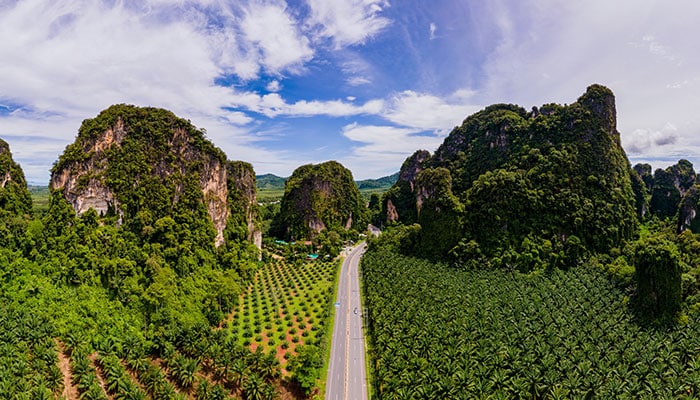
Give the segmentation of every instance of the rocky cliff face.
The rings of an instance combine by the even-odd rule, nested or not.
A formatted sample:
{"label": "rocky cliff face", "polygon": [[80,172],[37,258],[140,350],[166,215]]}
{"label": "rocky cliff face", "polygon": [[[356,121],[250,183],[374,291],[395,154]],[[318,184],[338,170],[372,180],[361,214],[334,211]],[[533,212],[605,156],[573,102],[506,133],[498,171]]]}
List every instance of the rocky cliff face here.
{"label": "rocky cliff face", "polygon": [[[229,194],[229,203],[234,215],[238,215],[228,222],[233,227],[237,224],[244,228],[245,238],[241,238],[249,241],[255,244],[260,249],[262,245],[262,232],[259,224],[256,182],[256,176],[252,166],[248,163],[237,161],[227,163]],[[243,220],[239,220],[242,215]]]}
{"label": "rocky cliff face", "polygon": [[675,164],[663,169],[657,169],[652,176],[650,164],[636,164],[633,169],[633,187],[637,201],[637,213],[640,218],[645,218],[651,215],[655,215],[660,218],[678,217],[678,226],[679,232],[689,228],[696,232],[699,224],[691,222],[696,219],[697,197],[697,186],[700,180],[691,163],[687,160],[681,159]]}
{"label": "rocky cliff face", "polygon": [[429,152],[425,150],[418,150],[406,160],[402,164],[397,181],[389,192],[385,196],[383,211],[384,218],[387,223],[397,222],[400,219],[406,223],[413,223],[417,217],[417,206],[415,201],[416,195],[416,181],[419,175],[425,168],[431,156]]}
{"label": "rocky cliff face", "polygon": [[[61,191],[66,200],[79,215],[92,208],[101,216],[116,215],[120,224],[139,218],[143,219],[163,217],[177,208],[189,209],[193,212],[201,206],[205,209],[216,232],[214,242],[217,247],[224,242],[224,232],[231,213],[228,200],[231,181],[225,155],[205,138],[203,133],[184,120],[165,110],[153,108],[142,108],[126,105],[117,105],[109,108],[95,118],[84,121],[75,142],[68,146],[52,170],[50,188],[54,191]],[[246,193],[252,198],[245,200],[255,202],[255,193]]]}
{"label": "rocky cliff face", "polygon": [[337,230],[348,229],[364,230],[367,222],[367,210],[358,188],[353,179],[350,171],[334,160],[316,165],[307,165],[297,168],[285,184],[285,193],[281,203],[281,210],[277,219],[274,223],[274,231],[278,236],[296,239],[311,238],[320,232],[327,229]]}
{"label": "rocky cliff face", "polygon": [[700,185],[695,185],[688,189],[680,203],[678,211],[678,231],[681,232],[688,229],[695,233],[700,233]]}
{"label": "rocky cliff face", "polygon": [[[500,104],[490,106],[465,119],[462,125],[454,129],[432,156],[419,151],[405,162],[401,178],[384,197],[384,209],[388,220],[397,217],[404,224],[419,222],[423,239],[441,237],[441,240],[422,240],[421,253],[446,254],[452,246],[473,241],[486,254],[497,254],[511,247],[519,251],[533,243],[551,242],[553,247],[566,248],[569,239],[597,251],[606,251],[632,235],[636,227],[634,195],[631,186],[631,168],[622,148],[616,126],[615,98],[611,90],[599,85],[591,85],[575,103],[567,106],[548,104],[528,112],[518,105]],[[459,232],[455,235],[444,235],[444,231]]]}
{"label": "rocky cliff face", "polygon": [[109,127],[92,140],[80,141],[80,146],[76,145],[77,141],[72,146],[83,153],[82,157],[71,162],[62,163],[60,168],[53,169],[49,187],[54,190],[63,190],[66,200],[74,209],[79,216],[92,207],[99,215],[106,215],[109,210],[114,210],[117,214],[124,215],[114,194],[101,177],[103,177],[107,167],[105,151],[111,148],[120,146],[126,134],[124,127],[124,121],[122,117],[118,117],[113,126]]}

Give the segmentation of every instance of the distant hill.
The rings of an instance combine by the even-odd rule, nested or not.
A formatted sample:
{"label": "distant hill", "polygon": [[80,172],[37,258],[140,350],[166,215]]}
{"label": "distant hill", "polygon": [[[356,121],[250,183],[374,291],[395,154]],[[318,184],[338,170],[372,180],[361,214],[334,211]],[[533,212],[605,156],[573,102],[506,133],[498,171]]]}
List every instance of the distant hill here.
{"label": "distant hill", "polygon": [[286,182],[287,178],[280,177],[273,174],[265,174],[261,175],[256,176],[258,190],[284,190],[285,180]]}
{"label": "distant hill", "polygon": [[375,179],[369,179],[358,181],[356,181],[357,185],[360,190],[377,189],[381,189],[388,190],[397,181],[399,176],[399,172],[395,172],[397,173],[391,175]]}
{"label": "distant hill", "polygon": [[[355,182],[360,190],[379,189],[383,189],[387,190],[399,179],[399,171],[394,174],[374,179],[368,179],[357,181]],[[263,174],[257,176],[257,188],[260,190],[283,190],[287,178],[282,177],[272,174]]]}

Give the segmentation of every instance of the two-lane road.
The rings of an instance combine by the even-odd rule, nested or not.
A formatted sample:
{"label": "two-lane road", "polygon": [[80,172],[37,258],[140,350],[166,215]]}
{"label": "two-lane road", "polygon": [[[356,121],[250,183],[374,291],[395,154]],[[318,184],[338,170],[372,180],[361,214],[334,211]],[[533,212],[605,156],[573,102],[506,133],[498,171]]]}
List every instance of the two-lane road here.
{"label": "two-lane road", "polygon": [[335,305],[335,319],[325,397],[326,400],[367,400],[364,337],[362,327],[362,310],[360,297],[359,276],[359,261],[365,250],[365,245],[363,244],[352,249],[344,261],[340,272],[338,293]]}

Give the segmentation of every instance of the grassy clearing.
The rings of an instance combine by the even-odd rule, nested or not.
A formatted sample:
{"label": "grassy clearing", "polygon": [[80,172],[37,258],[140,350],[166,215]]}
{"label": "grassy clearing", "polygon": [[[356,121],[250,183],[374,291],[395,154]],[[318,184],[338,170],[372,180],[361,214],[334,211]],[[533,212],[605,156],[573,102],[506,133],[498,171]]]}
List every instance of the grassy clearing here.
{"label": "grassy clearing", "polygon": [[257,194],[257,198],[258,202],[264,204],[268,204],[277,202],[281,201],[284,194],[284,188],[280,189],[270,189],[258,190]]}
{"label": "grassy clearing", "polygon": [[33,210],[36,215],[41,215],[48,210],[50,193],[49,192],[48,186],[28,186],[28,189],[32,198]]}

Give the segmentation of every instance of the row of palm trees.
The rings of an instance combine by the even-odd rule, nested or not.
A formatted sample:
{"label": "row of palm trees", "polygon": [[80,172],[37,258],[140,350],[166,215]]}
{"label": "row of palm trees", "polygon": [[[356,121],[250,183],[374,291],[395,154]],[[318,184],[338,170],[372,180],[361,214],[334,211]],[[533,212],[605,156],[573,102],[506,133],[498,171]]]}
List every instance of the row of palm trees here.
{"label": "row of palm trees", "polygon": [[364,256],[362,267],[369,316],[370,356],[374,373],[374,389],[378,398],[570,398],[574,397],[631,398],[647,397],[654,391],[656,396],[677,397],[700,396],[700,322],[692,317],[689,324],[670,331],[648,329],[636,324],[627,308],[625,294],[616,288],[601,271],[584,266],[565,271],[527,275],[502,271],[456,271],[442,265],[391,253],[370,252]]}
{"label": "row of palm trees", "polygon": [[[215,399],[243,398],[247,400],[270,400],[277,397],[275,385],[280,382],[280,366],[274,355],[250,351],[236,344],[234,340],[212,331],[212,334],[184,335],[178,343],[186,347],[169,347],[171,352],[165,351],[158,364],[152,356],[138,351],[124,350],[121,354],[111,353],[91,355],[87,346],[82,345],[69,349],[73,382],[79,390],[80,398],[89,400],[110,398],[121,399]],[[188,339],[198,338],[199,344],[195,347],[186,345]],[[100,381],[101,377],[104,381],[104,391]],[[136,380],[128,372],[132,373]]]}
{"label": "row of palm trees", "polygon": [[22,304],[14,304],[6,301],[0,295],[0,394],[8,398],[17,398],[38,399],[51,398],[60,392],[63,386],[63,376],[59,368],[55,342],[52,339],[55,329],[50,320],[33,312],[30,308]]}

